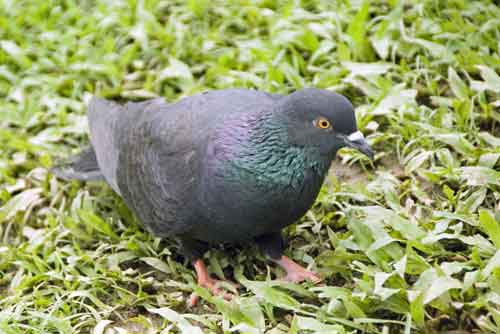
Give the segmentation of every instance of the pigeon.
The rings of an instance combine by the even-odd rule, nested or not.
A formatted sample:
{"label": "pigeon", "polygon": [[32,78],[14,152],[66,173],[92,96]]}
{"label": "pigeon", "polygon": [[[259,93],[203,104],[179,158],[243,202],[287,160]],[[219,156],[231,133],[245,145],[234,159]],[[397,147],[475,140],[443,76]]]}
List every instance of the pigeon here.
{"label": "pigeon", "polygon": [[160,238],[174,238],[180,242],[182,252],[192,263],[196,272],[198,285],[226,298],[232,298],[221,289],[221,282],[210,276],[202,258],[204,254],[212,245],[234,243],[255,242],[266,256],[286,271],[284,280],[294,282],[309,280],[318,283],[321,279],[319,275],[306,269],[283,254],[285,244],[281,233],[282,229],[300,219],[314,203],[332,161],[340,147],[352,147],[373,159],[374,153],[357,127],[353,104],[345,97],[329,90],[304,88],[287,95],[273,94],[256,90],[244,89],[214,90],[183,98],[172,104],[160,98],[139,102],[129,102],[123,105],[94,96],[87,107],[91,146],[64,164],[55,166],[52,170],[55,175],[65,180],[104,180],[124,201],[150,232]]}

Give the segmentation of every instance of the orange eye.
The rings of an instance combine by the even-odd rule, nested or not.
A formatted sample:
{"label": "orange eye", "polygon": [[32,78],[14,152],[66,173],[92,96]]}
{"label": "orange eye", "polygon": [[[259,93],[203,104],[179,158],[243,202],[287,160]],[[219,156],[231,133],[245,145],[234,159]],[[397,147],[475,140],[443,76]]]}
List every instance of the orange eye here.
{"label": "orange eye", "polygon": [[314,125],[318,128],[323,129],[327,129],[331,128],[331,123],[327,119],[323,117],[320,117],[314,121]]}

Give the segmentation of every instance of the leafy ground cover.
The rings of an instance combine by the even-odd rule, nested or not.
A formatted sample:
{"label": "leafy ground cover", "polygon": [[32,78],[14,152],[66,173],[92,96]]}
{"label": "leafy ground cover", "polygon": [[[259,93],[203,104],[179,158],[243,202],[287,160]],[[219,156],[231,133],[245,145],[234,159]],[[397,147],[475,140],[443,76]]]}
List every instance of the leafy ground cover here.
{"label": "leafy ground cover", "polygon": [[[491,1],[260,1],[104,1],[25,1],[1,0],[0,11],[0,332],[5,333],[420,333],[500,333],[500,7]],[[205,256],[214,275],[237,279],[244,287],[239,296],[229,303],[196,288],[193,269],[179,257],[175,242],[156,239],[144,231],[119,198],[105,184],[57,181],[47,170],[50,166],[88,142],[84,105],[92,94],[123,100],[163,96],[171,100],[212,88],[248,87],[284,93],[306,85],[332,89],[347,95],[356,106],[360,127],[378,153],[373,163],[354,151],[342,151],[315,205],[300,222],[286,231],[290,242],[287,254],[324,275],[323,284],[285,284],[273,279],[282,275],[251,247],[215,249]],[[204,298],[196,309],[188,309],[185,303],[193,289]]]}

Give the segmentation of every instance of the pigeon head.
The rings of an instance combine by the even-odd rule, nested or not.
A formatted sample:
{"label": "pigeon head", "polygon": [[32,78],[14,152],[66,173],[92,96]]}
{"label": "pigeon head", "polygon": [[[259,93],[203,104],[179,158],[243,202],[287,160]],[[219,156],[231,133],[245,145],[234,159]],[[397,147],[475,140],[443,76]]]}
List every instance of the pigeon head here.
{"label": "pigeon head", "polygon": [[342,95],[326,90],[310,88],[306,88],[295,92],[283,98],[281,106],[282,114],[287,123],[288,137],[289,144],[302,147],[315,149],[319,151],[321,155],[326,156],[333,157],[337,150],[343,147],[351,147],[356,149],[363,153],[372,159],[374,154],[361,132],[357,130],[356,121],[354,110],[352,105],[348,99]]}

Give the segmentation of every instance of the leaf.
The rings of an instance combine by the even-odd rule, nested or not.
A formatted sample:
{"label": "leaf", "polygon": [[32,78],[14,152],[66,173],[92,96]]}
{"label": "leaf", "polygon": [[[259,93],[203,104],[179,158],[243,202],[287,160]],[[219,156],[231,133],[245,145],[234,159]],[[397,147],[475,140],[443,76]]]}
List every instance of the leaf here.
{"label": "leaf", "polygon": [[188,0],[188,5],[191,11],[198,17],[200,17],[207,12],[207,11],[210,7],[211,3],[209,0]]}
{"label": "leaf", "polygon": [[100,320],[94,328],[92,333],[95,334],[104,334],[105,332],[105,328],[110,324],[114,322],[111,320]]}
{"label": "leaf", "polygon": [[490,168],[493,169],[500,158],[500,153],[484,153],[486,154],[482,154],[478,162],[478,165],[484,167]]}
{"label": "leaf", "polygon": [[462,285],[459,281],[453,278],[449,277],[442,277],[437,278],[433,280],[429,288],[424,291],[424,296],[423,301],[424,305],[429,303],[451,289],[461,289]]}
{"label": "leaf", "polygon": [[471,288],[480,278],[480,271],[476,270],[475,271],[467,272],[465,273],[463,282],[463,292],[464,292]]}
{"label": "leaf", "polygon": [[364,212],[366,216],[366,222],[368,225],[381,223],[390,226],[395,230],[401,233],[406,239],[411,240],[416,240],[420,238],[423,238],[426,234],[424,230],[416,224],[412,223],[407,219],[402,217],[398,214],[395,211],[378,206],[368,206],[364,207],[355,207]]}
{"label": "leaf", "polygon": [[452,169],[458,167],[460,165],[458,161],[454,157],[451,153],[449,149],[445,148],[444,148],[437,150],[436,154],[438,158],[443,164],[446,168]]}
{"label": "leaf", "polygon": [[[353,234],[353,238],[349,241],[353,242],[357,247],[359,249],[363,250],[370,260],[385,270],[389,270],[389,266],[388,263],[395,258],[399,258],[403,256],[401,247],[397,244],[393,242],[393,240],[384,228],[384,222],[368,216],[360,219],[353,214],[349,214],[348,224]],[[340,244],[344,247],[348,247],[343,240]]]}
{"label": "leaf", "polygon": [[483,209],[479,212],[480,214],[479,219],[481,227],[485,230],[488,235],[497,248],[500,249],[500,222],[496,221],[494,216],[488,211]]}
{"label": "leaf", "polygon": [[392,40],[385,34],[378,36],[377,35],[373,36],[370,40],[376,52],[380,58],[386,60],[389,54],[389,49],[392,43]]}
{"label": "leaf", "polygon": [[466,139],[464,134],[460,133],[448,133],[444,134],[432,134],[433,138],[440,141],[445,143],[451,146],[458,152],[464,155],[473,155],[475,150],[474,146]]}
{"label": "leaf", "polygon": [[0,78],[2,78],[8,81],[12,84],[13,84],[16,82],[17,78],[15,74],[10,71],[9,70],[7,66],[2,65],[1,67],[0,65]]}
{"label": "leaf", "polygon": [[420,46],[428,50],[431,55],[436,58],[448,58],[450,57],[450,53],[446,47],[440,44],[423,39],[419,38],[406,37],[405,40],[410,43],[419,45]]}
{"label": "leaf", "polygon": [[129,35],[139,43],[143,49],[147,49],[149,41],[145,23],[143,21],[139,21],[135,26],[130,28],[129,33]]}
{"label": "leaf", "polygon": [[112,69],[104,64],[85,62],[82,62],[78,63],[74,63],[68,68],[72,71],[79,72],[98,73],[108,75]]}
{"label": "leaf", "polygon": [[320,45],[319,42],[314,33],[307,29],[305,29],[300,37],[300,40],[303,47],[307,50],[311,52],[313,52],[318,49],[319,45]]}
{"label": "leaf", "polygon": [[396,241],[395,239],[388,236],[385,236],[381,238],[377,238],[370,246],[366,251],[367,253],[371,253],[388,245],[391,243]]}
{"label": "leaf", "polygon": [[472,268],[466,264],[461,262],[454,261],[452,262],[445,262],[441,263],[439,267],[440,267],[443,272],[446,276],[450,276],[463,272],[464,270],[468,270]]}
{"label": "leaf", "polygon": [[112,307],[107,305],[100,300],[95,294],[95,290],[84,291],[80,290],[77,290],[72,292],[68,295],[68,299],[79,299],[84,298],[88,299],[97,307],[107,311],[111,311]]}
{"label": "leaf", "polygon": [[267,282],[249,281],[248,280],[242,283],[249,289],[258,297],[263,299],[272,305],[283,308],[291,310],[298,310],[300,307],[300,303],[295,299],[286,293],[277,289],[272,287],[271,283],[266,281]]}
{"label": "leaf", "polygon": [[36,135],[30,138],[29,142],[35,145],[43,146],[49,143],[55,142],[61,139],[62,135],[62,133],[60,129],[54,127],[50,127],[41,131]]}
{"label": "leaf", "polygon": [[403,5],[396,5],[389,14],[384,16],[384,19],[379,22],[375,34],[371,34],[370,40],[375,50],[381,59],[385,59],[389,56],[389,52],[390,46],[397,44],[392,38],[392,32],[398,29],[401,18]]}
{"label": "leaf", "polygon": [[37,319],[43,320],[43,324],[44,323],[51,327],[55,329],[60,333],[70,333],[74,332],[69,319],[58,317],[49,313],[45,313],[37,311],[31,311],[27,310],[29,319]]}
{"label": "leaf", "polygon": [[433,154],[433,152],[429,151],[423,151],[414,156],[408,161],[405,164],[406,173],[409,174],[413,172],[422,166],[426,160],[427,161]]}
{"label": "leaf", "polygon": [[258,76],[247,72],[231,70],[229,73],[243,82],[248,82],[252,84],[252,85],[256,87],[260,87],[262,85],[263,79]]}
{"label": "leaf", "polygon": [[455,96],[460,99],[467,99],[468,97],[468,90],[467,86],[461,79],[452,67],[448,67],[448,80],[452,91]]}
{"label": "leaf", "polygon": [[169,66],[164,69],[159,73],[158,78],[160,82],[166,79],[175,78],[183,79],[190,82],[193,81],[193,77],[190,68],[183,62],[175,58],[170,58],[169,62]]}
{"label": "leaf", "polygon": [[[413,298],[409,298],[410,302],[410,311],[412,318],[417,324],[418,326],[423,327],[425,323],[425,312],[424,305],[423,301],[424,295],[423,293],[417,293]],[[408,290],[409,294],[412,292]]]}
{"label": "leaf", "polygon": [[490,241],[479,234],[476,234],[472,236],[462,236],[456,237],[460,240],[466,244],[478,248],[480,252],[481,253],[485,256],[492,256],[496,250],[496,248]]}
{"label": "leaf", "polygon": [[350,71],[349,77],[360,76],[365,78],[374,76],[378,76],[385,73],[391,69],[394,65],[390,63],[377,62],[369,63],[342,62],[343,67]]}
{"label": "leaf", "polygon": [[39,188],[32,188],[34,189],[29,189],[22,192],[13,197],[5,204],[0,208],[0,221],[8,220],[14,217],[18,212],[27,210],[30,206],[34,204],[40,199],[40,195],[43,189]]}
{"label": "leaf", "polygon": [[186,320],[184,316],[167,307],[163,307],[161,308],[146,308],[147,311],[161,316],[162,317],[175,324],[178,328],[182,334],[204,334],[201,328],[197,326],[193,326],[188,320]]}
{"label": "leaf", "polygon": [[412,328],[412,318],[410,313],[407,313],[406,316],[406,322],[404,334],[411,334]]}
{"label": "leaf", "polygon": [[388,273],[380,272],[376,272],[374,278],[374,288],[373,293],[381,298],[382,301],[384,301],[393,295],[399,292],[400,290],[401,289],[396,289],[383,287],[383,286],[387,279],[388,279],[393,275]]}
{"label": "leaf", "polygon": [[114,232],[109,224],[98,216],[87,210],[81,209],[77,210],[78,215],[82,221],[85,225],[92,228],[112,238],[118,239],[118,236]]}
{"label": "leaf", "polygon": [[314,334],[335,334],[339,333],[340,334],[345,333],[343,326],[337,325],[325,324],[314,318],[299,316],[295,316],[297,328],[302,330],[313,331]]}
{"label": "leaf", "polygon": [[479,137],[491,146],[494,147],[500,147],[500,138],[494,136],[488,132],[480,132],[479,135]]}
{"label": "leaf", "polygon": [[497,249],[496,253],[494,255],[488,262],[484,269],[482,270],[481,274],[484,279],[489,278],[494,269],[500,268],[500,249]]}
{"label": "leaf", "polygon": [[[225,319],[236,325],[237,324],[243,323],[255,328],[260,325],[260,316],[256,314],[255,305],[257,302],[255,297],[249,297],[235,298],[232,302],[228,302],[219,296],[215,296],[205,289],[195,284],[194,289],[197,295],[198,295],[216,306],[218,312],[224,315]],[[251,305],[249,315],[243,312],[246,308],[245,304]],[[242,276],[240,282],[246,282],[247,280]]]}
{"label": "leaf", "polygon": [[24,52],[14,41],[8,40],[1,40],[0,43],[0,48],[7,53],[10,57],[12,61],[13,61],[21,67],[26,68],[30,66],[31,66],[31,61],[26,56]]}
{"label": "leaf", "polygon": [[347,33],[350,37],[353,43],[353,47],[352,50],[357,59],[366,59],[371,56],[371,52],[370,45],[366,37],[367,26],[367,22],[369,15],[370,1],[365,0],[362,4],[360,9],[352,19],[349,24],[347,31]]}
{"label": "leaf", "polygon": [[[262,333],[265,328],[265,319],[260,306],[256,297],[243,297],[238,300],[241,312],[245,315],[245,319],[241,319],[238,325],[234,326],[231,330],[234,331],[239,329],[238,326],[244,325],[251,326],[251,328],[247,328],[245,332],[254,332],[258,334]],[[239,322],[234,321],[235,325]]]}
{"label": "leaf", "polygon": [[467,185],[474,186],[496,185],[500,185],[500,173],[490,168],[478,166],[472,167],[463,167],[459,168],[461,178]]}
{"label": "leaf", "polygon": [[404,279],[405,277],[406,268],[407,264],[407,255],[404,255],[400,260],[395,263],[394,262],[394,267],[395,271],[400,277]]}
{"label": "leaf", "polygon": [[405,104],[410,104],[415,103],[415,99],[417,95],[417,89],[403,89],[405,84],[400,84],[394,86],[387,95],[383,98],[371,112],[374,115],[383,115],[387,114],[391,112],[391,110],[397,109],[401,106]]}
{"label": "leaf", "polygon": [[123,251],[121,252],[117,252],[108,256],[106,258],[108,266],[111,268],[117,268],[119,269],[118,265],[124,262],[132,260],[136,258],[137,258],[137,254],[131,251]]}
{"label": "leaf", "polygon": [[151,99],[156,98],[159,96],[155,93],[147,90],[142,89],[139,89],[135,90],[126,90],[121,92],[120,95],[121,97],[129,99]]}
{"label": "leaf", "polygon": [[295,68],[288,62],[283,62],[279,64],[279,69],[283,74],[288,81],[295,87],[300,88],[304,87],[306,84],[303,77],[302,77],[298,71],[299,70]]}
{"label": "leaf", "polygon": [[141,257],[140,260],[146,263],[152,267],[162,272],[167,273],[167,274],[172,273],[172,271],[166,263],[161,260],[157,258],[151,257]]}
{"label": "leaf", "polygon": [[500,93],[500,76],[491,68],[484,65],[475,65],[480,71],[481,77],[485,80],[481,82],[479,81],[471,81],[471,88],[478,91],[490,90],[497,93]]}
{"label": "leaf", "polygon": [[351,298],[352,291],[348,289],[339,287],[326,286],[324,287],[317,287],[311,288],[312,291],[319,292],[318,297],[322,298],[341,299],[339,300]]}
{"label": "leaf", "polygon": [[486,197],[487,189],[483,187],[471,193],[466,199],[459,202],[457,206],[456,212],[461,213],[469,214],[474,213],[476,212],[478,207],[483,203]]}
{"label": "leaf", "polygon": [[351,290],[344,288],[327,286],[325,287],[319,287],[311,288],[311,291],[318,292],[318,298],[327,298],[335,300],[341,300],[350,316],[354,318],[362,317],[366,317],[366,315],[363,311],[357,304],[354,300]]}

